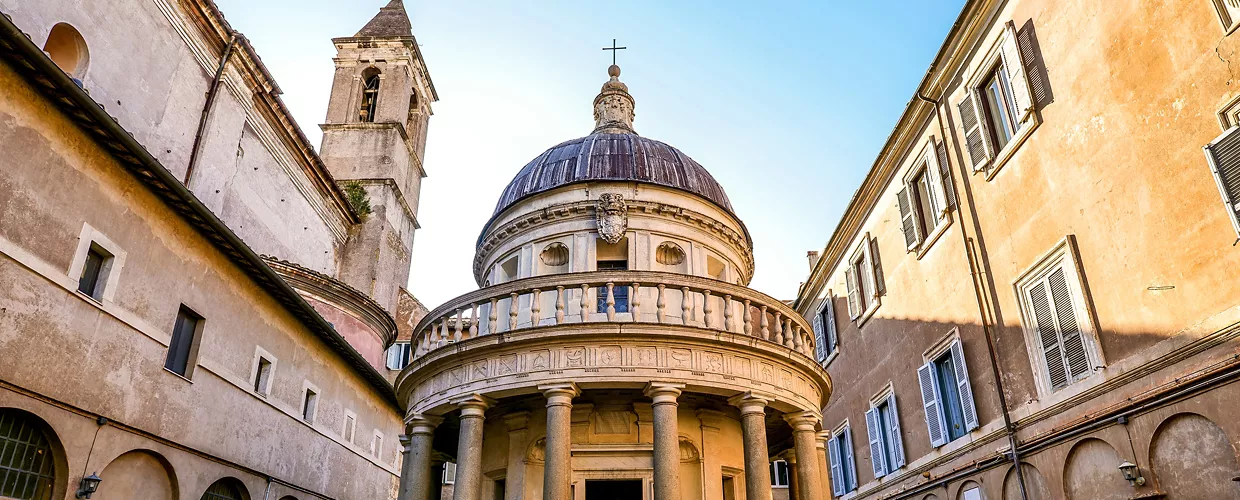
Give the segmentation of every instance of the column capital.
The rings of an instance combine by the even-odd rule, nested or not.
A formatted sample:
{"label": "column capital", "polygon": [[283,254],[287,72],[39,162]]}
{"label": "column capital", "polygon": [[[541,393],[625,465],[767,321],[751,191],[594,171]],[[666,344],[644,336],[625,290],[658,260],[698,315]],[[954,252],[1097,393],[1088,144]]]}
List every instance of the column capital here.
{"label": "column capital", "polygon": [[784,415],[784,419],[793,427],[794,432],[816,432],[816,427],[821,419],[817,412],[809,411],[799,411],[801,412],[788,413]]}
{"label": "column capital", "polygon": [[648,397],[652,398],[654,406],[665,404],[677,404],[678,397],[682,394],[685,384],[664,382],[650,382],[644,390],[644,394]]}
{"label": "column capital", "polygon": [[771,395],[755,391],[750,391],[739,394],[728,399],[729,404],[740,408],[742,415],[758,413],[765,413],[764,409],[775,397]]}
{"label": "column capital", "polygon": [[523,430],[527,428],[530,412],[526,411],[510,412],[502,417],[510,432],[514,431]]}
{"label": "column capital", "polygon": [[788,449],[776,455],[773,459],[782,460],[791,465],[795,465],[797,461],[794,449]]}
{"label": "column capital", "polygon": [[572,399],[578,396],[581,392],[579,387],[574,382],[563,382],[561,383],[545,384],[537,386],[538,390],[542,392],[547,400],[546,404],[548,408],[555,406],[572,406]]}
{"label": "column capital", "polygon": [[450,403],[458,406],[461,411],[461,418],[483,418],[485,411],[496,403],[495,400],[479,394],[474,393],[451,400]]}
{"label": "column capital", "polygon": [[435,428],[443,421],[442,417],[424,414],[413,414],[405,418],[405,434],[411,436],[417,434],[429,435],[434,433]]}

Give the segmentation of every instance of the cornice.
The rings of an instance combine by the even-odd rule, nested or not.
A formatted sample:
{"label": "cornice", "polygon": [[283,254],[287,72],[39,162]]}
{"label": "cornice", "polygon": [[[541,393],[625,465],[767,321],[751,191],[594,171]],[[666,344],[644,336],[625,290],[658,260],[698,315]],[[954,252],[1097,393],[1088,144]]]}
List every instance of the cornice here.
{"label": "cornice", "polygon": [[380,304],[362,292],[333,277],[291,262],[264,255],[263,260],[286,281],[298,291],[341,308],[364,322],[380,335],[386,349],[396,340],[397,327],[394,319]]}
{"label": "cornice", "polygon": [[[512,219],[502,225],[490,225],[479,240],[473,266],[475,278],[480,287],[484,280],[484,263],[501,244],[526,231],[553,223],[577,220],[594,220],[597,201],[590,200],[564,203],[549,206]],[[734,230],[723,222],[700,212],[667,204],[642,200],[625,200],[629,214],[638,213],[648,216],[660,217],[690,225],[715,235],[727,242],[744,260],[745,270],[743,283],[750,283],[755,269],[752,245],[747,236]]]}

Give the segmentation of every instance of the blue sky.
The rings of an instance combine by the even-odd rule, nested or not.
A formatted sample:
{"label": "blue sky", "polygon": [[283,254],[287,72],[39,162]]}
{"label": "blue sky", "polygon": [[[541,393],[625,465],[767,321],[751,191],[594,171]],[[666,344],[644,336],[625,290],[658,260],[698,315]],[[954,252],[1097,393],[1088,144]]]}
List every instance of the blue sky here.
{"label": "blue sky", "polygon": [[[504,186],[523,165],[549,147],[592,130],[592,101],[605,79],[611,53],[600,50],[614,39],[629,49],[619,53],[622,78],[636,100],[636,128],[640,134],[672,144],[705,166],[726,189],[735,209],[754,237],[756,269],[752,287],[781,299],[791,299],[808,273],[805,251],[821,249],[915,89],[959,11],[964,0],[908,0],[901,2],[842,2],[772,3],[764,2],[456,2],[404,0],[439,97],[430,124],[419,218],[422,228],[415,236],[410,290],[430,308],[477,287],[470,272],[475,241]],[[334,50],[329,38],[354,35],[388,0],[216,0],[233,27],[246,34],[276,78],[298,123],[317,145],[331,83]]]}

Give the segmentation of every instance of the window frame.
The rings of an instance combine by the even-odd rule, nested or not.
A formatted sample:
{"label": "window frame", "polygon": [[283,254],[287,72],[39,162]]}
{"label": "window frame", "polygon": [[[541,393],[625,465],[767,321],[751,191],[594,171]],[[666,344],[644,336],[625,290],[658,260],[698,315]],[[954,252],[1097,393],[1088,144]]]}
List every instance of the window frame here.
{"label": "window frame", "polygon": [[[939,153],[939,148],[944,145],[933,136],[929,136],[922,148],[902,178],[901,191],[897,193],[897,208],[907,251],[916,254],[916,258],[920,260],[952,223],[951,213],[955,206],[954,198],[949,192],[950,177],[944,177],[945,159]],[[928,203],[931,208],[933,227],[923,228],[925,215],[921,213],[922,207],[916,202],[918,190],[915,185],[918,176],[923,176],[927,185]],[[912,235],[908,234],[905,220],[908,216],[912,218]],[[908,213],[905,212],[904,202],[908,204]]]}
{"label": "window frame", "polygon": [[[249,386],[255,394],[265,398],[269,396],[272,388],[278,359],[260,346],[256,346],[252,361],[250,373]],[[261,372],[264,360],[267,364],[266,380],[262,379],[263,373]]]}
{"label": "window frame", "polygon": [[[984,172],[987,182],[994,177],[1041,123],[1041,117],[1036,111],[1037,103],[1033,101],[1033,96],[1028,78],[1028,62],[1020,50],[1018,33],[1014,23],[1010,20],[1003,24],[999,32],[993,35],[990,46],[981,52],[981,56],[970,63],[962,84],[963,97],[955,100],[957,109],[968,99],[979,125],[985,156],[984,161],[976,161],[967,150],[968,163],[974,172]],[[982,105],[985,84],[996,71],[1002,71],[1007,78],[1006,92],[1013,102],[1013,120],[1015,127],[1012,136],[1001,148],[996,148],[991,135],[989,113]],[[959,108],[954,112],[960,120],[961,136],[967,141],[970,129],[963,129],[965,124]],[[1019,109],[1018,93],[1028,100],[1028,109]]]}
{"label": "window frame", "polygon": [[[918,369],[917,377],[922,394],[923,408],[925,414],[928,436],[932,448],[940,448],[967,437],[981,426],[967,361],[964,356],[964,350],[959,328],[953,328],[949,333],[922,354],[923,365]],[[955,439],[951,438],[947,428],[948,424],[947,411],[942,405],[948,399],[942,390],[942,381],[938,376],[936,364],[945,357],[950,357],[953,365],[953,377],[956,383],[956,393],[955,403],[959,409],[962,420],[963,434]],[[926,369],[935,370],[928,377],[934,391],[935,400],[927,402],[922,372]],[[931,428],[931,417],[937,417],[937,421],[943,434],[941,442],[936,442]],[[935,403],[934,407],[935,415],[930,414],[931,403]],[[973,418],[969,419],[970,411]]]}
{"label": "window frame", "polygon": [[[396,371],[402,370],[411,362],[413,349],[412,351],[412,342],[394,342],[385,353],[385,368]],[[394,353],[399,357],[398,361],[399,366],[394,367],[392,362]],[[395,350],[399,348],[399,355]]]}
{"label": "window frame", "polygon": [[299,407],[301,410],[302,421],[311,425],[315,424],[317,420],[317,413],[321,396],[321,392],[317,386],[305,379],[302,386],[302,395]]}
{"label": "window frame", "polygon": [[[1103,372],[1107,364],[1098,335],[1097,319],[1082,268],[1074,235],[1067,235],[1017,277],[1013,282],[1013,288],[1020,310],[1023,331],[1032,370],[1039,375],[1035,379],[1035,385],[1040,395],[1047,396],[1065,391],[1072,392],[1069,388],[1088,386],[1082,383]],[[1033,313],[1028,291],[1043,281],[1057,269],[1063,269],[1064,277],[1070,292],[1073,310],[1090,368],[1088,374],[1071,380],[1063,387],[1056,389],[1052,385],[1039,332]]]}
{"label": "window frame", "polygon": [[341,438],[350,445],[353,444],[358,423],[357,415],[353,410],[346,409],[344,412],[344,417],[342,420]]}
{"label": "window frame", "polygon": [[[869,409],[866,413],[867,436],[871,453],[871,461],[876,479],[888,476],[907,465],[907,459],[903,443],[902,427],[899,420],[899,413],[893,386],[890,381],[886,386],[872,397],[869,403]],[[883,471],[880,475],[874,453],[875,436],[870,436],[872,421],[870,417],[871,412],[875,413],[877,425],[877,441],[883,452]],[[887,411],[884,415],[884,405]]]}
{"label": "window frame", "polygon": [[[789,464],[784,460],[774,460],[770,462],[771,466],[771,488],[790,488],[790,479]],[[788,479],[781,484],[779,471],[782,465],[784,471],[783,478]]]}
{"label": "window frame", "polygon": [[[80,296],[91,299],[96,304],[110,303],[114,301],[121,273],[127,259],[127,252],[119,245],[88,223],[83,223],[76,249],[66,276],[73,282],[71,289]],[[88,255],[93,248],[106,257],[101,266],[98,278],[95,287],[95,294],[87,294],[79,290],[80,281],[86,266]]]}
{"label": "window frame", "polygon": [[[846,262],[845,285],[849,293],[849,310],[850,318],[860,328],[877,310],[881,304],[881,297],[886,291],[882,276],[875,273],[876,269],[881,270],[881,260],[877,260],[874,251],[878,241],[867,232],[863,236]],[[853,280],[857,289],[857,305],[853,304],[853,283],[849,283],[848,275],[850,272],[855,276]]]}
{"label": "window frame", "polygon": [[382,454],[382,449],[384,438],[383,432],[376,428],[372,434],[370,446],[371,455],[376,458],[380,458]]}
{"label": "window frame", "polygon": [[1240,25],[1240,7],[1234,13],[1230,11],[1224,3],[1227,0],[1212,0],[1211,2],[1215,8],[1222,28],[1225,36],[1234,32]]}
{"label": "window frame", "polygon": [[815,337],[816,359],[824,369],[839,353],[839,334],[835,316],[833,290],[828,289],[814,313],[812,325],[815,330]]}
{"label": "window frame", "polygon": [[[205,317],[185,304],[180,304],[173,322],[172,333],[169,338],[164,366],[164,370],[188,381],[192,381],[194,372],[198,364],[197,360],[206,323]],[[190,337],[187,341],[189,345],[186,355],[184,373],[178,372],[170,365],[173,361],[173,347],[179,332],[184,330],[178,326],[182,323],[182,316],[195,321]]]}
{"label": "window frame", "polygon": [[[830,475],[832,486],[831,496],[841,497],[858,489],[859,481],[856,470],[855,449],[851,434],[850,422],[846,419],[833,430],[827,444],[828,471]],[[842,490],[836,489],[837,482],[833,471],[836,463],[831,460],[833,450],[840,458],[839,467],[845,481]],[[843,457],[847,451],[847,458]]]}

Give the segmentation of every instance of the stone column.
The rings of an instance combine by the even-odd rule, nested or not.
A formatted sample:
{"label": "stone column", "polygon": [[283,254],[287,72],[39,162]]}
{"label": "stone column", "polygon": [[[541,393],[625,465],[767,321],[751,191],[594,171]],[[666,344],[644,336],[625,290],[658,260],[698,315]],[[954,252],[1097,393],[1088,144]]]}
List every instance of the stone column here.
{"label": "stone column", "polygon": [[746,500],[771,500],[772,494],[766,433],[766,420],[765,407],[771,398],[757,393],[750,392],[741,394],[730,399],[729,403],[740,408],[743,437],[743,445],[745,470]]}
{"label": "stone column", "polygon": [[793,437],[796,460],[799,499],[819,499],[823,498],[822,484],[819,477],[819,463],[815,455],[817,448],[815,443],[817,439],[816,427],[820,417],[814,412],[806,411],[785,414],[784,418],[793,427]]}
{"label": "stone column", "polygon": [[573,382],[556,384],[542,385],[538,387],[547,398],[546,432],[543,495],[543,500],[571,500],[571,482],[572,470],[571,461],[572,399],[580,394],[580,390]]}
{"label": "stone column", "polygon": [[817,458],[819,465],[819,475],[824,493],[832,491],[830,483],[834,478],[830,477],[826,446],[827,442],[832,436],[831,431],[822,431],[817,433],[816,450]]}
{"label": "stone column", "polygon": [[401,437],[404,455],[398,496],[398,500],[430,500],[433,475],[430,471],[431,467],[432,443],[436,426],[443,420],[439,417],[419,414],[415,414],[406,422],[406,436]]}
{"label": "stone column", "polygon": [[454,489],[453,500],[480,500],[482,473],[481,467],[485,410],[495,403],[492,399],[477,394],[473,394],[453,400],[452,403],[460,407],[460,417],[457,459],[457,473]]}
{"label": "stone column", "polygon": [[788,475],[789,481],[788,490],[789,500],[801,500],[801,493],[799,487],[799,482],[797,473],[795,453],[789,452],[784,452],[785,454],[784,459],[788,466]]}
{"label": "stone column", "polygon": [[528,438],[528,430],[527,426],[530,412],[520,411],[505,415],[504,420],[508,429],[508,456],[505,483],[505,500],[522,500],[524,491],[525,454]]}
{"label": "stone column", "polygon": [[654,500],[679,500],[680,496],[679,470],[680,464],[678,421],[678,398],[685,386],[681,384],[652,382],[646,386],[645,394],[652,399],[653,421],[653,458]]}

